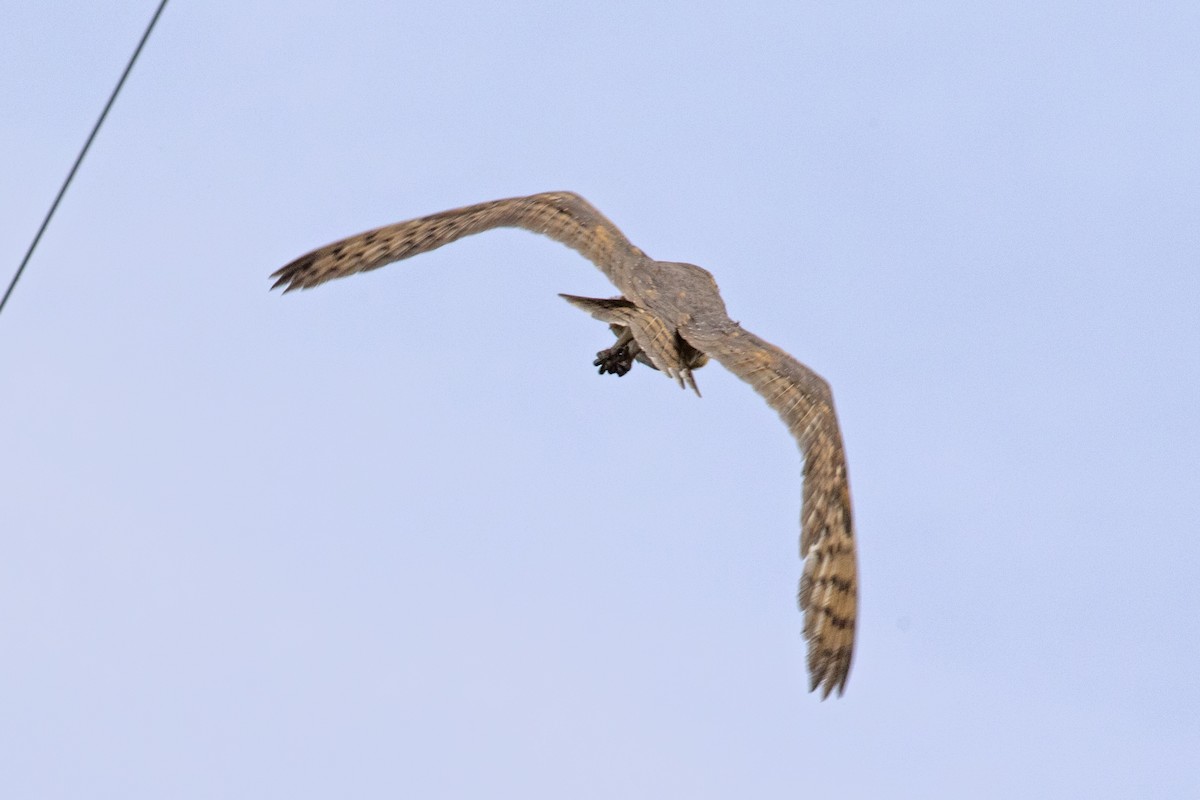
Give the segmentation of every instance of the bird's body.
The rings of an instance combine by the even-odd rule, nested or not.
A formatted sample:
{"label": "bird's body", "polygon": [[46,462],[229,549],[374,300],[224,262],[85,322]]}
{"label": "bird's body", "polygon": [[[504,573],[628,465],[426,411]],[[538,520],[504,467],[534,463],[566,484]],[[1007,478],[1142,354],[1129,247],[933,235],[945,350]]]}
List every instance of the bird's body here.
{"label": "bird's body", "polygon": [[595,264],[623,294],[620,298],[597,299],[563,295],[565,299],[610,325],[619,338],[614,346],[597,354],[600,371],[624,375],[638,359],[681,383],[696,387],[692,371],[712,357],[753,386],[782,417],[805,454],[800,549],[805,562],[798,600],[804,614],[811,688],[822,688],[824,696],[844,689],[853,653],[857,598],[857,574],[853,524],[843,448],[829,387],[824,380],[780,349],[760,339],[729,318],[711,273],[687,263],[656,261],[631,244],[615,226],[578,195],[563,191],[477,204],[379,228],[327,245],[288,264],[271,276],[287,291],[315,286],[331,279],[372,269],[434,249],[468,235],[499,227],[518,227],[544,234],[577,250]]}

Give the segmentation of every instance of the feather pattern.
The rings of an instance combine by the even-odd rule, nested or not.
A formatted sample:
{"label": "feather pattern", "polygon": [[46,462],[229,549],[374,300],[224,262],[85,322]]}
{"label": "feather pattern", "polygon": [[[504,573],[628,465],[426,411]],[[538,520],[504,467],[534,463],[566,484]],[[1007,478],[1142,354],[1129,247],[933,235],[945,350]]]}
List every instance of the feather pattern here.
{"label": "feather pattern", "polygon": [[[615,328],[620,344],[632,339],[653,365],[671,378],[695,387],[691,372],[711,357],[751,385],[784,420],[804,457],[801,517],[800,554],[804,562],[798,595],[808,647],[810,690],[820,690],[823,697],[844,691],[853,656],[857,611],[857,571],[855,539],[844,450],[830,388],[822,378],[782,350],[747,331],[728,317],[715,282],[707,271],[690,264],[656,261],[645,255],[587,201],[571,192],[553,192],[476,204],[374,229],[327,245],[290,262],[271,276],[286,291],[313,287],[331,279],[370,270],[432,250],[466,236],[501,227],[516,227],[542,234],[573,248],[594,263],[623,293],[621,298],[595,299],[564,295],[570,302]],[[626,351],[616,346],[600,353],[602,369],[624,374],[631,364]]]}
{"label": "feather pattern", "polygon": [[581,197],[571,192],[550,192],[530,196],[485,202],[381,227],[326,245],[291,262],[271,275],[276,280],[272,288],[285,287],[285,292],[313,287],[332,279],[379,268],[393,262],[434,250],[466,236],[497,228],[516,227],[545,235],[580,252],[621,288],[636,265],[648,259],[640,250],[632,245],[616,227]]}
{"label": "feather pattern", "polygon": [[801,517],[800,555],[805,560],[797,600],[804,615],[811,689],[823,688],[823,697],[834,690],[843,693],[853,655],[857,609],[857,569],[854,529],[843,445],[828,383],[786,353],[733,323],[719,331],[697,326],[683,329],[684,338],[752,386],[781,417],[801,449],[804,459]]}

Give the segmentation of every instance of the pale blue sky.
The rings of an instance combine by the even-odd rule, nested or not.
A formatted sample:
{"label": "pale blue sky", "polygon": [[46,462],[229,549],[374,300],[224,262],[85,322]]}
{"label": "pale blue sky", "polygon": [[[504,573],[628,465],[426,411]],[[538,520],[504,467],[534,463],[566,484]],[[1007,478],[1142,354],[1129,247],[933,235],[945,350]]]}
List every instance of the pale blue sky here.
{"label": "pale blue sky", "polygon": [[[6,798],[421,797],[1200,797],[1200,490],[1200,8],[1193,3],[562,4],[194,3],[172,2],[0,323],[0,795]],[[583,193],[653,257],[698,263],[715,273],[733,317],[810,365],[832,382],[846,439],[860,542],[862,627],[846,696],[822,703],[806,691],[796,583],[800,459],[783,426],[752,391],[716,366],[699,372],[702,401],[642,367],[622,379],[596,376],[589,363],[610,335],[554,293],[610,294],[603,277],[573,251],[521,231],[490,232],[407,263],[284,298],[267,292],[271,271],[313,247],[372,226],[476,201],[553,189]],[[7,281],[155,5],[106,7],[11,1],[0,33],[0,261]]]}

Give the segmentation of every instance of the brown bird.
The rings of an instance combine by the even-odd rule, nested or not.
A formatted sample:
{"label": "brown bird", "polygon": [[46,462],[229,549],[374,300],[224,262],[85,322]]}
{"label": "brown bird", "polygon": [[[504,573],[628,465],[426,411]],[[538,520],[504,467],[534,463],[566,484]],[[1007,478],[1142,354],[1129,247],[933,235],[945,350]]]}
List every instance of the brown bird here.
{"label": "brown bird", "polygon": [[566,300],[609,325],[618,338],[613,346],[597,353],[598,371],[625,375],[635,359],[698,391],[692,372],[712,357],[753,387],[784,420],[804,456],[800,549],[804,564],[798,595],[808,647],[809,690],[843,693],[854,648],[857,598],[856,552],[845,455],[830,388],[822,378],[777,347],[751,333],[729,318],[711,273],[691,264],[653,260],[628,241],[618,228],[581,197],[569,192],[553,192],[477,204],[371,230],[322,247],[293,261],[271,276],[288,291],[313,287],[331,279],[366,271],[440,247],[463,237],[499,227],[517,227],[545,235],[572,248],[593,262],[622,293],[621,298],[599,299],[562,295]]}

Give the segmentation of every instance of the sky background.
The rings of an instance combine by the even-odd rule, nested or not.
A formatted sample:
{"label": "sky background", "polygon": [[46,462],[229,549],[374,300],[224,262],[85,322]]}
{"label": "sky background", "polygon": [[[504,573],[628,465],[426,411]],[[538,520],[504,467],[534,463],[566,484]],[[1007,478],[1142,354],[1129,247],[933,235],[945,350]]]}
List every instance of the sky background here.
{"label": "sky background", "polygon": [[[1200,61],[1200,7],[1193,3],[176,3],[165,14],[0,321],[0,788],[3,798],[526,797],[1200,797]],[[316,246],[370,227],[483,200],[560,189],[582,193],[652,257],[697,263],[714,272],[733,318],[808,364],[832,383],[846,442],[860,548],[860,630],[846,696],[821,702],[808,692],[796,590],[801,457],[778,419],[749,388],[715,365],[698,372],[702,401],[642,366],[621,379],[596,375],[590,361],[611,335],[555,294],[612,295],[601,275],[575,252],[524,231],[490,231],[406,263],[285,297],[269,292],[268,273]],[[7,282],[156,5],[8,1],[0,31],[0,266]]]}

